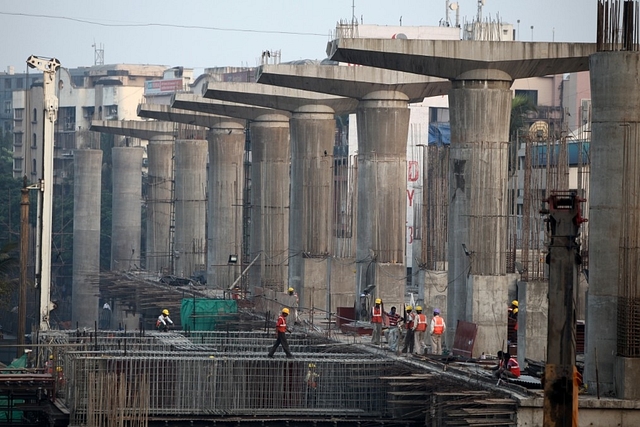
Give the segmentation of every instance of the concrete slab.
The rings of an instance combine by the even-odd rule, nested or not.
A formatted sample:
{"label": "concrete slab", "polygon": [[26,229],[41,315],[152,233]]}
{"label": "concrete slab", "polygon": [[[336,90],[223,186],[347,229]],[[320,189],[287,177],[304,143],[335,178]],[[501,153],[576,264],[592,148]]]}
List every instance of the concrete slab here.
{"label": "concrete slab", "polygon": [[589,69],[589,56],[596,52],[596,44],[592,43],[507,42],[495,41],[371,39],[335,39],[328,50],[329,57],[333,60],[418,74],[457,80],[488,79],[509,80],[587,70]]}
{"label": "concrete slab", "polygon": [[309,106],[324,106],[329,108],[337,114],[353,113],[359,103],[356,99],[297,89],[288,88],[256,83],[241,83],[215,82],[203,87],[203,96],[206,98],[247,104],[286,111],[295,112],[303,108],[306,113]]}
{"label": "concrete slab", "polygon": [[172,108],[194,111],[198,111],[204,113],[220,115],[249,120],[254,120],[261,116],[272,114],[276,114],[290,118],[290,112],[268,108],[264,108],[245,104],[216,100],[205,98],[201,96],[189,94],[177,94],[173,96],[171,103]]}
{"label": "concrete slab", "polygon": [[234,119],[224,116],[210,114],[192,110],[185,110],[171,107],[166,105],[154,104],[139,104],[137,112],[139,117],[150,118],[162,121],[189,124],[211,128],[217,128],[222,123],[227,123],[232,120],[243,126],[246,120],[240,119]]}
{"label": "concrete slab", "polygon": [[383,91],[393,91],[403,93],[407,96],[410,103],[419,102],[428,97],[446,95],[451,86],[449,81],[437,78],[376,68],[359,66],[355,67],[324,65],[264,65],[259,68],[257,82],[272,85],[312,91],[358,99],[363,99],[372,93]]}

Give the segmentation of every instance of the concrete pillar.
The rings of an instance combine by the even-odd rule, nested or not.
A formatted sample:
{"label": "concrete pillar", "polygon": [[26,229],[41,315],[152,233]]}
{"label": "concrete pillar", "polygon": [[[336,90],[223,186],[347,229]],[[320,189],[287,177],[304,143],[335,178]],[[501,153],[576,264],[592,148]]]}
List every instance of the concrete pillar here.
{"label": "concrete pillar", "polygon": [[74,326],[93,328],[98,318],[99,306],[100,237],[102,150],[83,149],[74,151],[74,210],[73,239],[72,322]]}
{"label": "concrete pillar", "polygon": [[173,195],[172,191],[174,138],[169,135],[153,136],[147,145],[148,162],[147,207],[146,252],[146,270],[153,273],[171,273],[170,243],[171,233],[170,234]]}
{"label": "concrete pillar", "polygon": [[258,260],[250,270],[250,291],[259,286],[278,291],[284,290],[288,274],[288,239],[290,172],[289,118],[283,115],[273,114],[266,114],[255,119],[251,124],[251,148],[252,152],[251,181],[251,212],[250,255],[251,261],[259,256]]}
{"label": "concrete pillar", "polygon": [[111,265],[111,271],[126,271],[141,266],[140,259],[141,229],[142,176],[141,171],[143,152],[143,147],[112,147],[112,179],[113,183],[112,204]]}
{"label": "concrete pillar", "polygon": [[206,212],[207,140],[177,140],[175,147],[175,207],[174,256],[174,274],[183,277],[190,277],[195,270],[205,269]]}
{"label": "concrete pillar", "polygon": [[[207,231],[208,237],[207,286],[228,289],[241,274],[243,216],[244,160],[245,136],[244,127],[233,120],[220,122],[208,132],[209,155],[208,204],[208,226]],[[234,265],[228,265],[228,259],[231,254],[238,255],[238,262]]]}
{"label": "concrete pillar", "polygon": [[[310,307],[311,297],[305,299],[305,288],[326,288],[327,269],[315,269],[312,264],[309,269],[304,268],[306,263],[318,264],[322,258],[327,258],[330,252],[332,229],[332,212],[333,202],[331,198],[333,178],[333,147],[335,143],[335,121],[333,109],[318,104],[302,107],[294,112],[290,121],[291,151],[291,181],[289,231],[289,272],[288,285],[296,290],[301,306]],[[315,305],[322,305],[323,301],[315,301]]]}
{"label": "concrete pillar", "polygon": [[449,282],[447,302],[448,310],[446,342],[452,345],[458,320],[476,323],[478,328],[474,351],[497,351],[506,340],[507,323],[508,289],[506,272],[507,184],[508,128],[512,97],[510,89],[511,81],[502,79],[490,80],[486,79],[453,81],[449,97],[451,124],[448,242],[448,272]]}
{"label": "concrete pillar", "polygon": [[[640,309],[638,301],[640,230],[640,200],[637,189],[640,184],[640,83],[637,77],[640,73],[640,54],[636,52],[603,52],[590,55],[590,72],[592,99],[592,125],[589,230],[589,286],[586,310],[585,379],[590,390],[595,390],[598,381],[601,395],[615,391],[618,397],[636,399],[640,397],[640,360],[636,357],[640,350],[637,345],[638,318],[631,315]],[[627,357],[630,350],[635,353],[635,357]],[[617,328],[620,324],[625,325],[624,331]]]}
{"label": "concrete pillar", "polygon": [[362,98],[357,109],[358,157],[357,248],[356,252],[357,288],[357,295],[361,294],[368,286],[375,285],[374,295],[383,300],[387,309],[392,305],[400,306],[404,300],[404,293],[406,278],[405,251],[406,223],[406,151],[409,123],[408,97],[403,93],[392,91],[375,91]]}

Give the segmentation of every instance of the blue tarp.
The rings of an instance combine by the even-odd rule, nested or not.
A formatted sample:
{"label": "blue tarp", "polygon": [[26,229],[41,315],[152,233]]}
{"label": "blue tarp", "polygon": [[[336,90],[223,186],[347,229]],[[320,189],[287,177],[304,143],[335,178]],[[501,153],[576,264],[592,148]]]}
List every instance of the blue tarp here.
{"label": "blue tarp", "polygon": [[433,122],[429,124],[429,129],[428,144],[441,145],[449,145],[451,138],[450,124],[447,122]]}

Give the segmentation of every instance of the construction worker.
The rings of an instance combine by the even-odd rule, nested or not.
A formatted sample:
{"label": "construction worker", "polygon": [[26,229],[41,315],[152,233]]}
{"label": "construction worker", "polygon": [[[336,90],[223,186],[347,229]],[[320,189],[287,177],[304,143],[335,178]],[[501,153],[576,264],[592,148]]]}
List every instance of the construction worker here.
{"label": "construction worker", "polygon": [[446,325],[444,319],[440,315],[440,311],[438,308],[434,308],[433,317],[430,323],[430,331],[432,346],[432,353],[438,355],[442,355],[442,337],[446,329]]}
{"label": "construction worker", "polygon": [[517,378],[521,375],[520,367],[516,359],[507,352],[498,351],[498,357],[499,359],[497,367],[491,369],[495,370],[494,375],[500,379]]}
{"label": "construction worker", "polygon": [[290,352],[286,336],[286,332],[292,333],[287,326],[286,320],[289,313],[289,308],[284,307],[276,323],[276,333],[277,337],[276,341],[268,353],[268,357],[273,357],[276,350],[281,344],[287,358],[292,358],[293,356]]}
{"label": "construction worker", "polygon": [[298,313],[299,302],[299,298],[298,295],[293,287],[289,287],[288,289],[288,293],[289,299],[288,306],[292,308],[293,310],[293,316],[294,324],[300,324],[300,321]]}
{"label": "construction worker", "polygon": [[416,306],[416,313],[413,327],[415,339],[415,350],[416,354],[424,354],[426,346],[424,340],[427,328],[427,320],[426,315],[422,313],[422,306]]}
{"label": "construction worker", "polygon": [[173,321],[172,321],[169,316],[169,312],[167,309],[163,309],[161,314],[158,318],[156,322],[156,328],[158,331],[162,331],[167,332],[168,330],[168,324],[173,325],[174,325]]}
{"label": "construction worker", "polygon": [[513,300],[508,310],[508,323],[507,338],[510,344],[517,344],[518,317],[519,305],[517,300]]}
{"label": "construction worker", "polygon": [[401,353],[413,353],[414,349],[414,329],[413,331],[415,315],[412,312],[412,306],[406,306],[405,322],[406,334],[404,341],[404,345]]}
{"label": "construction worker", "polygon": [[399,329],[400,315],[396,311],[396,307],[392,306],[390,312],[386,313],[389,323],[389,327],[386,332],[386,339],[390,350],[394,352],[398,350],[399,333]]}
{"label": "construction worker", "polygon": [[45,361],[45,373],[52,375],[53,375],[55,366],[54,360],[54,356],[52,353],[51,356],[50,354],[46,363]]}
{"label": "construction worker", "polygon": [[375,345],[379,345],[381,341],[381,337],[383,318],[383,308],[381,307],[382,301],[380,298],[375,299],[375,304],[372,309],[372,313],[371,322],[373,327],[372,338],[372,343]]}

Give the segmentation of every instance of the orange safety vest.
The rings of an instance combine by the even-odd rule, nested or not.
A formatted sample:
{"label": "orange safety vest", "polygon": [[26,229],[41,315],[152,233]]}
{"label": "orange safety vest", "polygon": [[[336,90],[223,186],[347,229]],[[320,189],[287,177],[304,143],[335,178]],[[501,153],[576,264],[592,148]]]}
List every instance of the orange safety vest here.
{"label": "orange safety vest", "polygon": [[276,331],[279,333],[281,332],[283,333],[287,331],[287,326],[285,317],[282,315],[280,315],[277,321],[276,327]]}
{"label": "orange safety vest", "polygon": [[433,334],[436,335],[440,335],[443,333],[444,327],[444,320],[439,316],[434,316],[433,319],[435,321]]}
{"label": "orange safety vest", "polygon": [[416,331],[426,331],[427,327],[426,323],[427,321],[426,315],[422,313],[421,313],[417,315],[417,318]]}
{"label": "orange safety vest", "polygon": [[371,322],[374,323],[382,323],[382,309],[379,307],[374,307],[372,311],[372,318]]}

